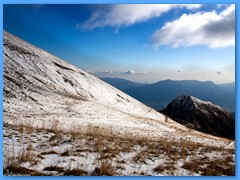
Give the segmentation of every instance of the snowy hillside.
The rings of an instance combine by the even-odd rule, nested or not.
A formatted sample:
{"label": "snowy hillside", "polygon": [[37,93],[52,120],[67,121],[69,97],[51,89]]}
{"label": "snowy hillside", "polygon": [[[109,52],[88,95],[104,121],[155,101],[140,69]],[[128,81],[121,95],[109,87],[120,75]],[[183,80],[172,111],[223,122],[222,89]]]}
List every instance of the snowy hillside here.
{"label": "snowy hillside", "polygon": [[[99,79],[28,43],[4,31],[4,56],[4,100],[3,104],[4,118],[4,175],[11,175],[208,175],[212,173],[208,171],[209,167],[216,167],[216,160],[225,166],[220,168],[222,172],[217,171],[212,174],[229,175],[234,174],[235,158],[234,152],[235,146],[234,141],[205,134],[187,128],[148,107]],[[207,165],[196,171],[191,166],[203,160]]]}
{"label": "snowy hillside", "polygon": [[230,141],[225,140],[192,131],[164,116],[97,78],[32,45],[4,31],[4,122],[11,124],[22,124],[29,125],[40,128],[48,128],[55,126],[62,130],[69,131],[73,129],[86,130],[90,126],[102,127],[107,128],[111,132],[121,135],[129,134],[133,136],[146,136],[150,138],[164,137],[175,139],[186,139],[192,141],[207,143],[214,145],[226,146]]}

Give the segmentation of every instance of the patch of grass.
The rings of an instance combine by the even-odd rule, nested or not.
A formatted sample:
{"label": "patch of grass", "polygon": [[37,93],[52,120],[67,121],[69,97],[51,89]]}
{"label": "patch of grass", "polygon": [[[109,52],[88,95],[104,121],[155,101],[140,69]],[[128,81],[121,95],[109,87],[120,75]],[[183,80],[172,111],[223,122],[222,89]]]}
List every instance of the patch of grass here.
{"label": "patch of grass", "polygon": [[118,158],[117,163],[124,164],[125,164],[127,163],[123,160],[119,160]]}
{"label": "patch of grass", "polygon": [[40,154],[39,154],[36,156],[40,159],[46,159]]}
{"label": "patch of grass", "polygon": [[191,172],[193,172],[198,173],[199,169],[199,162],[196,160],[194,160],[190,162],[186,162],[182,165],[182,169],[183,168]]}
{"label": "patch of grass", "polygon": [[[155,164],[153,171],[163,175],[177,175],[176,167],[178,166],[174,163],[180,159],[184,162],[182,168],[187,169],[192,174],[196,173],[207,176],[218,175],[234,175],[235,173],[234,150],[227,150],[223,148],[217,148],[209,147],[199,144],[182,140],[178,142],[174,142],[167,139],[161,138],[157,140],[150,140],[146,138],[139,138],[137,139],[130,135],[126,135],[125,137],[119,137],[113,134],[110,129],[106,128],[101,131],[103,129],[92,126],[94,127],[89,127],[90,132],[80,129],[76,129],[70,133],[62,131],[57,133],[53,133],[48,130],[41,130],[38,136],[36,150],[31,146],[26,149],[27,145],[23,145],[25,151],[17,157],[15,153],[15,159],[8,159],[12,162],[4,164],[4,173],[8,175],[10,171],[17,171],[10,168],[14,163],[20,166],[25,162],[29,162],[32,165],[43,159],[49,157],[43,155],[58,154],[58,160],[67,163],[69,158],[73,158],[70,162],[74,160],[80,166],[75,169],[71,169],[71,165],[64,169],[61,167],[53,166],[45,167],[44,171],[53,171],[60,172],[56,175],[73,176],[83,176],[87,175],[102,176],[114,176],[121,172],[128,173],[131,175],[147,175],[153,173],[141,170],[143,164],[151,163],[165,156],[166,160],[165,164]],[[88,158],[89,155],[95,154],[96,160],[90,164],[95,167],[94,172],[87,172],[81,169],[83,166],[89,166],[88,162],[82,162],[80,163],[76,157],[80,157]],[[58,152],[51,149],[44,150],[43,146],[60,146],[65,143],[71,145],[71,149]],[[134,157],[130,163],[134,165],[139,165],[139,170],[138,167],[130,172],[128,171],[128,161],[124,159],[126,153],[134,153]],[[28,135],[25,131],[25,126],[22,133],[20,145],[26,141],[31,144],[31,139],[25,141],[24,137]],[[218,158],[211,162],[209,158],[209,153]],[[27,168],[22,172],[29,173],[28,175],[34,174],[33,170],[26,171]],[[193,159],[186,163],[186,159]],[[60,157],[63,156],[71,156],[68,158]],[[37,133],[36,129],[31,133]],[[15,129],[16,132],[23,130]],[[44,172],[42,173],[46,173],[52,174],[49,172]],[[12,138],[16,138],[15,134]],[[8,145],[10,149],[13,147]],[[32,166],[28,166],[28,168],[32,168]],[[4,151],[8,152],[6,148]],[[7,146],[7,140],[5,144]]]}
{"label": "patch of grass", "polygon": [[64,152],[59,155],[63,156],[69,156],[70,154],[68,150],[65,150]]}
{"label": "patch of grass", "polygon": [[186,147],[182,147],[180,150],[180,153],[179,154],[182,159],[186,159],[186,157],[190,155],[190,153],[187,149]]}
{"label": "patch of grass", "polygon": [[206,168],[202,168],[200,169],[202,173],[201,174],[201,175],[208,176],[220,176],[224,175],[231,176],[235,176],[235,166],[228,164],[218,164],[218,162],[212,161],[211,163],[210,161],[210,165],[209,163]]}
{"label": "patch of grass", "polygon": [[37,163],[39,160],[36,155],[32,150],[30,150],[24,149],[26,150],[22,150],[17,157],[17,160],[19,164],[25,162],[29,162],[34,164],[38,164]]}
{"label": "patch of grass", "polygon": [[41,152],[41,155],[45,155],[54,154],[59,154],[55,151],[52,150],[50,151]]}
{"label": "patch of grass", "polygon": [[145,163],[145,161],[147,158],[147,153],[143,151],[142,151],[138,153],[132,158],[133,161],[139,163],[140,162],[141,163]]}
{"label": "patch of grass", "polygon": [[123,165],[119,164],[116,166],[116,169],[125,170],[125,167]]}
{"label": "patch of grass", "polygon": [[64,171],[64,176],[85,176],[89,174],[85,171],[81,169],[75,169],[71,170],[69,169]]}
{"label": "patch of grass", "polygon": [[172,172],[176,169],[175,165],[173,164],[166,164],[162,165],[163,164],[159,165],[152,170],[159,173],[161,173],[166,170]]}
{"label": "patch of grass", "polygon": [[155,172],[162,173],[165,169],[166,168],[162,165],[159,165],[153,169]]}
{"label": "patch of grass", "polygon": [[91,175],[94,176],[113,176],[117,175],[114,167],[106,160],[104,161],[102,161],[100,165],[100,167],[96,167],[92,173]]}
{"label": "patch of grass", "polygon": [[207,176],[221,176],[225,175],[230,176],[234,176],[235,174],[235,166],[229,163],[230,162],[228,158],[224,159],[219,159],[211,161],[210,162],[208,158],[199,158],[201,159],[196,159],[186,163],[181,167],[188,170],[191,172],[199,173],[200,175]]}
{"label": "patch of grass", "polygon": [[53,166],[49,166],[47,167],[46,167],[42,170],[47,171],[53,171],[64,172],[64,168],[62,167]]}
{"label": "patch of grass", "polygon": [[61,131],[60,130],[59,126],[60,122],[58,120],[54,120],[51,124],[51,128],[50,126],[49,131],[54,133],[57,134]]}
{"label": "patch of grass", "polygon": [[24,167],[18,166],[16,164],[14,165],[9,166],[5,168],[4,167],[3,173],[5,176],[9,176],[14,174],[15,175],[24,175],[39,176],[44,176],[45,174],[39,172],[34,170],[29,169]]}

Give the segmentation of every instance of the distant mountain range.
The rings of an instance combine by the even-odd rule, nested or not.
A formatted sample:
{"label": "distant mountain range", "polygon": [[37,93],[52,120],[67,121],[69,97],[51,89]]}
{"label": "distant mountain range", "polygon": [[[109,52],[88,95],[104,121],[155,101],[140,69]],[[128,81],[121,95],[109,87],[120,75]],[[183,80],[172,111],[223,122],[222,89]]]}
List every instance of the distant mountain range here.
{"label": "distant mountain range", "polygon": [[103,78],[103,80],[116,87],[145,104],[157,110],[165,108],[167,104],[177,97],[183,95],[193,96],[200,99],[204,101],[209,101],[220,106],[224,108],[230,112],[235,112],[235,83],[223,84],[218,85],[210,81],[203,81],[205,82],[194,80],[184,80],[180,81],[172,80],[166,80],[160,81],[156,83],[150,84],[141,84],[129,81],[122,79],[117,79]]}
{"label": "distant mountain range", "polygon": [[224,88],[224,89],[231,93],[234,93],[235,95],[235,83],[234,82],[232,83],[220,84],[218,85]]}
{"label": "distant mountain range", "polygon": [[234,139],[235,135],[235,122],[233,116],[222,108],[221,107],[206,101],[202,101],[194,97],[190,96],[180,96],[167,105],[167,107],[160,112],[166,115],[177,122],[186,126],[187,127],[206,133],[208,133],[217,136],[229,138]]}
{"label": "distant mountain range", "polygon": [[119,78],[111,78],[105,77],[107,78],[101,78],[101,80],[102,80],[122,91],[126,89],[135,87],[139,87],[147,85],[147,83],[143,84],[145,83],[138,83],[123,79]]}

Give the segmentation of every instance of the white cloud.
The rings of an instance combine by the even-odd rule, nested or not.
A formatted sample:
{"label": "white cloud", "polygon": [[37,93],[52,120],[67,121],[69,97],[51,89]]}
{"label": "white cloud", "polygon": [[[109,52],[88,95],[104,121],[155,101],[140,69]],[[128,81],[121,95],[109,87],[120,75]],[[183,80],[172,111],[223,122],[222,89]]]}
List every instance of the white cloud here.
{"label": "white cloud", "polygon": [[111,70],[101,70],[97,71],[91,70],[84,70],[87,72],[91,74],[110,74],[118,72],[119,71]]}
{"label": "white cloud", "polygon": [[223,74],[224,74],[225,71],[224,70],[220,70],[220,71],[215,72],[220,75]]}
{"label": "white cloud", "polygon": [[[202,5],[196,4],[184,4],[180,5],[174,4],[120,4],[116,5],[106,5],[102,8],[93,12],[92,16],[80,27],[87,29],[93,29],[99,27],[110,26],[114,27],[119,28],[122,26],[129,26],[136,23],[141,22],[143,22],[155,17],[158,17],[164,13],[172,9],[173,8],[180,8],[195,9],[200,7]],[[76,26],[79,28],[79,24]]]}
{"label": "white cloud", "polygon": [[118,75],[123,76],[138,75],[144,75],[153,73],[151,72],[147,72],[145,71],[141,72],[137,72],[131,69],[129,70],[99,70],[95,71],[91,70],[84,70],[87,72],[94,75],[101,77],[107,76],[111,76],[114,75],[112,76]]}
{"label": "white cloud", "polygon": [[204,75],[209,74],[210,71],[206,69],[201,69],[198,68],[194,69],[188,69],[184,71],[180,71],[187,75]]}
{"label": "white cloud", "polygon": [[135,74],[135,71],[133,70],[128,70],[124,72],[122,73],[124,74]]}
{"label": "white cloud", "polygon": [[216,6],[218,9],[222,9],[221,8],[229,6],[228,4],[216,4]]}
{"label": "white cloud", "polygon": [[207,74],[207,71],[202,69],[198,69],[200,70],[197,70],[193,73],[196,74]]}
{"label": "white cloud", "polygon": [[215,12],[217,11],[205,12],[198,12],[194,14],[184,14],[178,19],[171,22],[166,23],[162,28],[154,32],[152,36],[153,46],[156,51],[162,45],[174,47],[176,48],[182,46],[186,47],[196,45],[206,45],[213,48],[230,46],[231,45],[235,45],[235,5],[230,5],[224,10],[220,13]]}

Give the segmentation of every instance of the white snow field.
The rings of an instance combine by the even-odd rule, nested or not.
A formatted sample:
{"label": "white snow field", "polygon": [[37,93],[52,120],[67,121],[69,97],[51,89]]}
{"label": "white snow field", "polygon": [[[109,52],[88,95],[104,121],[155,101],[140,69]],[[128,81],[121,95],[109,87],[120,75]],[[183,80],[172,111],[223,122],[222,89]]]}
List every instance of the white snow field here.
{"label": "white snow field", "polygon": [[[127,139],[142,140],[152,142],[164,142],[181,144],[182,142],[191,144],[194,143],[204,147],[208,147],[220,149],[223,151],[231,151],[230,155],[233,162],[235,145],[234,141],[209,135],[192,130],[181,125],[159,113],[99,79],[76,67],[71,65],[51,54],[28,43],[9,33],[4,30],[4,46],[3,50],[4,64],[4,97],[3,108],[4,124],[5,128],[4,133],[4,160],[9,166],[12,156],[17,157],[22,150],[26,150],[26,146],[22,147],[22,143],[29,145],[41,154],[44,150],[39,145],[48,142],[50,137],[58,135],[56,133],[63,134],[61,139],[72,137],[66,133],[73,134],[79,133],[83,139],[73,140],[74,144],[79,141],[89,141],[81,135],[95,131],[99,133],[95,136],[113,137],[127,140]],[[73,157],[74,163],[69,160],[64,160],[59,154],[63,153],[63,149],[70,149],[78,145],[69,143],[58,143],[56,149],[49,144],[43,147],[57,152],[50,155],[43,155],[34,166],[27,161],[21,165],[30,169],[27,174],[33,175],[32,171],[42,172],[45,167],[52,163],[56,166],[55,161],[60,161],[61,167],[53,173],[53,171],[42,173],[46,175],[64,175],[63,171],[68,167],[76,166],[82,161],[87,162],[89,167],[82,172],[82,175],[95,175],[99,175],[98,170],[94,167],[99,167],[99,163],[90,163],[98,157],[99,151],[92,150],[81,157]],[[201,173],[195,172],[190,172],[182,168],[183,163],[182,160],[177,161],[176,167],[172,170],[173,174],[168,171],[152,171],[154,165],[167,161],[167,156],[159,154],[143,166],[136,163],[132,164],[127,160],[136,154],[138,151],[142,152],[143,148],[149,146],[134,145],[128,153],[122,152],[117,155],[118,159],[124,160],[127,164],[123,165],[127,170],[117,171],[117,175],[202,175]],[[33,135],[37,137],[26,143],[22,138]],[[26,132],[19,131],[27,128],[34,129],[25,136]],[[216,156],[223,156],[212,152],[209,157]],[[120,165],[114,160],[112,166]],[[15,151],[9,154],[9,148]],[[4,174],[11,174],[8,169]],[[14,131],[13,135],[9,135],[9,133]],[[85,148],[91,148],[89,144]],[[143,174],[138,172],[150,172]],[[42,133],[37,134],[37,130]],[[196,152],[200,150],[197,147]],[[112,141],[105,140],[109,143]],[[32,144],[31,141],[37,142]],[[71,159],[71,155],[67,158]],[[85,144],[81,142],[80,145]]]}

